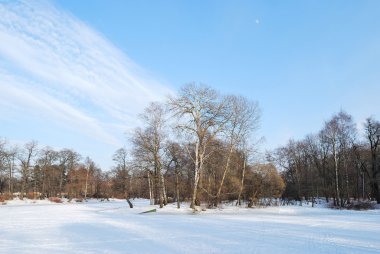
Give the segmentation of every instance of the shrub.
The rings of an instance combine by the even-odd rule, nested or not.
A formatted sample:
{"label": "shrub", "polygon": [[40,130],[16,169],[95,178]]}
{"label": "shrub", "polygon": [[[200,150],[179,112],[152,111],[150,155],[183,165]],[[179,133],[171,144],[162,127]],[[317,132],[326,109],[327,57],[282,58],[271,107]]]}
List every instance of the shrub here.
{"label": "shrub", "polygon": [[366,210],[375,209],[375,204],[369,201],[360,201],[356,202],[353,202],[349,204],[346,205],[345,208],[351,210]]}
{"label": "shrub", "polygon": [[57,197],[50,197],[49,200],[51,202],[58,203],[62,203],[63,202],[61,198]]}
{"label": "shrub", "polygon": [[26,198],[31,199],[39,199],[41,195],[39,192],[29,192],[26,194]]}
{"label": "shrub", "polygon": [[0,196],[0,202],[4,202],[8,200],[12,200],[13,199],[13,195],[11,194],[3,194],[1,195]]}
{"label": "shrub", "polygon": [[342,207],[336,206],[335,207],[333,203],[331,203],[327,206],[330,208],[337,209],[356,210],[368,210],[375,209],[375,203],[373,203],[370,201],[354,201],[349,204],[346,204]]}

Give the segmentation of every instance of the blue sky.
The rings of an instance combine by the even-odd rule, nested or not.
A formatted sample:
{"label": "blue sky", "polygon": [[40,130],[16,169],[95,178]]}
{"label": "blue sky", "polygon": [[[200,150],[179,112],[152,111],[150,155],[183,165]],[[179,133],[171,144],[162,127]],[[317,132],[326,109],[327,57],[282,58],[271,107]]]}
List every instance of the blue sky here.
{"label": "blue sky", "polygon": [[226,93],[241,94],[259,102],[263,112],[260,133],[267,139],[262,149],[269,149],[285,143],[290,138],[301,138],[308,133],[317,131],[332,114],[342,109],[352,114],[359,127],[367,116],[380,117],[379,97],[380,93],[380,1],[152,1],[104,0],[82,1],[66,0],[44,1],[0,1],[0,128],[0,135],[14,142],[22,142],[33,139],[54,147],[72,147],[85,156],[90,155],[103,169],[112,165],[111,156],[114,150],[126,143],[126,133],[138,124],[135,117],[150,100],[162,100],[166,94],[174,92],[186,82],[202,82]]}

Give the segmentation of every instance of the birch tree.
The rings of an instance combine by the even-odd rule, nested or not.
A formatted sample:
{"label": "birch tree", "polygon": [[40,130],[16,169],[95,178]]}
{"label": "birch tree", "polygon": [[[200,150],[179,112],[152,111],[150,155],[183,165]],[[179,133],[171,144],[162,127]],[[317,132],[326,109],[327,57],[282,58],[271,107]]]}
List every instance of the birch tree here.
{"label": "birch tree", "polygon": [[346,183],[347,201],[349,201],[349,193],[348,195],[349,182],[347,170],[347,152],[350,148],[353,142],[352,140],[355,132],[355,128],[351,116],[346,113],[342,111],[333,116],[331,120],[325,123],[324,132],[325,136],[327,140],[330,144],[332,148],[332,153],[335,175],[335,185],[336,201],[336,205],[343,206],[343,200],[341,195],[340,186],[340,171],[339,162],[342,162],[346,173]]}
{"label": "birch tree", "polygon": [[220,133],[225,126],[228,120],[228,104],[226,98],[221,96],[213,89],[207,86],[203,85],[188,84],[181,88],[178,95],[169,97],[168,105],[171,113],[179,122],[175,127],[182,132],[186,133],[193,143],[195,144],[193,148],[193,154],[189,153],[192,157],[194,165],[194,174],[193,187],[191,201],[191,208],[195,208],[199,183],[205,161],[210,154],[211,153],[207,153],[207,149],[216,136]]}

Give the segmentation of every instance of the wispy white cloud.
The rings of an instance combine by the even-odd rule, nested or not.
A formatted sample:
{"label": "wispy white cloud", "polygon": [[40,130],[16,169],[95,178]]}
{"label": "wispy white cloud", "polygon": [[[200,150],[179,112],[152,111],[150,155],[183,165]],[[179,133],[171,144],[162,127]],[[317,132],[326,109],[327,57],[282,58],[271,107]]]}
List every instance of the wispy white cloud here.
{"label": "wispy white cloud", "polygon": [[43,1],[11,1],[0,3],[0,89],[1,111],[19,111],[26,110],[59,122],[68,128],[74,128],[79,133],[93,137],[109,144],[119,145],[119,141],[116,132],[120,132],[121,126],[125,126],[125,129],[133,127],[135,115],[140,112],[149,101],[160,100],[171,91],[165,86],[151,77],[103,36],[87,25],[63,10],[59,9],[49,2]]}
{"label": "wispy white cloud", "polygon": [[[15,112],[22,112],[21,116],[26,115],[34,114],[34,117],[44,118],[48,121],[55,121],[59,124],[64,123],[67,127],[75,130],[79,130],[83,129],[83,126],[86,126],[86,131],[90,130],[90,135],[94,138],[99,139],[110,144],[119,144],[119,141],[114,136],[107,132],[101,127],[101,123],[95,118],[85,114],[83,112],[68,104],[56,99],[56,98],[36,89],[32,89],[38,85],[33,86],[30,81],[17,77],[3,73],[0,73],[0,105],[8,110]],[[43,122],[41,122],[42,128],[43,126]]]}

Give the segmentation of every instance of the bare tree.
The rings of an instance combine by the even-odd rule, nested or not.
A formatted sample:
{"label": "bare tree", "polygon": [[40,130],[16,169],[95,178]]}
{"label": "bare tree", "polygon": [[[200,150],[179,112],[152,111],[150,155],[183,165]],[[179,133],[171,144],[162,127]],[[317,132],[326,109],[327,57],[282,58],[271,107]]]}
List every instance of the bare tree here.
{"label": "bare tree", "polygon": [[13,193],[13,180],[14,176],[15,162],[18,152],[18,148],[17,146],[13,146],[6,151],[5,156],[6,163],[8,170],[8,192],[9,194]]}
{"label": "bare tree", "polygon": [[380,138],[380,122],[375,120],[372,118],[367,118],[365,125],[365,133],[367,138],[370,145],[371,159],[371,172],[372,170],[370,185],[371,185],[371,189],[372,195],[376,200],[379,205],[380,202],[380,195],[378,183],[378,179],[377,179],[379,171],[378,164],[378,149]]}
{"label": "bare tree", "polygon": [[4,184],[5,186],[6,172],[6,159],[7,155],[5,146],[6,144],[6,140],[4,139],[0,139],[0,192],[3,192]]}
{"label": "bare tree", "polygon": [[24,145],[24,149],[19,153],[19,158],[18,158],[21,164],[21,178],[22,178],[21,182],[21,186],[20,199],[23,199],[25,192],[29,191],[29,185],[28,187],[30,176],[30,169],[33,158],[36,155],[37,151],[37,143],[36,141],[32,141]]}
{"label": "bare tree", "polygon": [[[47,197],[49,197],[56,194],[54,189],[55,189],[57,183],[53,181],[55,177],[53,166],[56,161],[58,158],[58,152],[54,151],[53,149],[49,147],[45,147],[39,151],[39,157],[37,161],[37,165],[38,164],[41,171],[40,177],[35,174],[34,178],[35,190],[37,190],[37,185],[40,180],[41,182],[41,187],[40,192]],[[34,172],[37,173],[36,169]]]}
{"label": "bare tree", "polygon": [[[166,199],[164,191],[164,181],[162,173],[162,157],[164,152],[163,147],[165,136],[164,128],[165,116],[165,112],[163,106],[158,103],[151,103],[140,116],[143,122],[145,129],[137,128],[132,138],[132,142],[134,146],[132,153],[135,159],[139,161],[140,167],[148,170],[148,175],[149,187],[153,183],[153,188],[155,191],[155,199],[156,201],[158,196],[158,203],[162,209]],[[151,176],[150,170],[153,170],[153,181],[151,181]]]}
{"label": "bare tree", "polygon": [[[131,187],[131,177],[129,173],[128,162],[128,154],[126,148],[120,148],[115,152],[113,156],[113,160],[116,164],[115,169],[115,183],[120,186],[125,198],[129,204],[130,208],[133,208],[133,205],[129,199],[129,194]],[[117,184],[120,182],[121,180],[121,184]]]}
{"label": "bare tree", "polygon": [[65,181],[65,180],[68,170],[72,169],[79,161],[81,157],[78,153],[70,149],[62,149],[62,150],[58,152],[57,156],[59,161],[60,172],[59,185],[59,192],[62,197],[62,195],[63,189]]}
{"label": "bare tree", "polygon": [[331,145],[332,149],[332,154],[334,163],[335,179],[336,205],[343,206],[344,201],[341,195],[339,179],[340,179],[340,173],[339,162],[342,162],[346,173],[345,177],[346,183],[346,198],[349,203],[349,184],[347,164],[347,153],[349,149],[351,149],[356,132],[354,124],[351,116],[341,110],[337,115],[333,116],[331,120],[325,123],[324,132],[325,136],[327,140]]}
{"label": "bare tree", "polygon": [[325,134],[327,139],[331,145],[332,149],[334,165],[335,177],[335,195],[336,193],[335,201],[336,205],[340,206],[340,199],[339,178],[338,157],[338,145],[339,147],[338,140],[339,142],[338,136],[339,128],[339,123],[337,117],[333,117],[330,121],[325,123]]}
{"label": "bare tree", "polygon": [[180,121],[176,127],[183,132],[186,132],[192,138],[195,145],[192,159],[194,163],[194,175],[193,188],[191,202],[191,208],[195,208],[195,205],[197,197],[198,185],[205,161],[211,154],[207,153],[207,149],[216,136],[220,133],[226,124],[229,118],[226,114],[230,112],[227,109],[228,106],[226,98],[222,97],[212,88],[202,85],[188,84],[180,89],[178,96],[174,97],[169,97],[168,103],[170,112]]}
{"label": "bare tree", "polygon": [[6,187],[7,180],[8,182],[8,193],[11,194],[12,190],[12,184],[13,172],[15,161],[15,157],[17,153],[16,147],[10,148],[8,148],[8,143],[6,139],[4,139],[0,138],[0,192],[5,192],[4,190]]}
{"label": "bare tree", "polygon": [[89,181],[90,181],[89,177],[93,175],[93,174],[96,169],[94,161],[88,157],[86,157],[85,162],[86,177],[85,178],[84,195],[84,199],[87,199],[88,189]]}
{"label": "bare tree", "polygon": [[228,152],[226,161],[224,166],[223,173],[218,189],[216,196],[216,205],[220,204],[220,199],[223,185],[228,171],[230,167],[232,153],[236,150],[236,146],[241,142],[245,141],[246,142],[253,130],[255,130],[258,126],[260,117],[260,113],[257,102],[249,102],[246,98],[239,96],[229,96],[227,101],[230,106],[229,107],[230,112],[227,123],[224,129],[225,136],[228,141]]}
{"label": "bare tree", "polygon": [[328,186],[329,186],[328,182],[329,174],[329,157],[331,146],[329,142],[327,142],[327,138],[325,134],[325,130],[321,130],[317,135],[312,136],[308,135],[307,142],[309,153],[310,151],[311,160],[317,170],[320,177],[322,181],[322,187],[323,195],[328,203],[329,193]]}
{"label": "bare tree", "polygon": [[185,154],[180,144],[176,142],[169,142],[166,147],[166,155],[169,159],[167,168],[171,168],[172,164],[175,176],[175,191],[177,206],[178,210],[180,207],[180,184],[179,179],[181,174],[180,167],[184,167],[184,163],[182,160]]}

